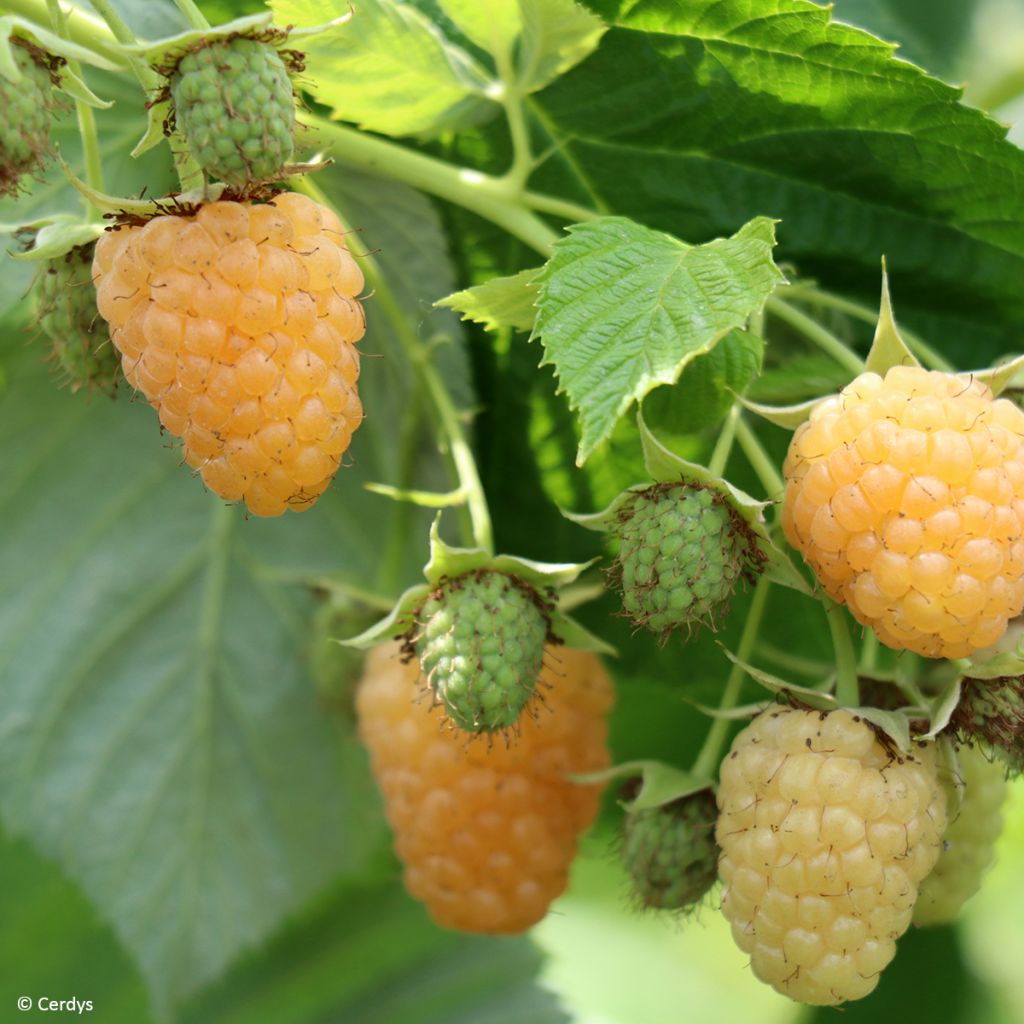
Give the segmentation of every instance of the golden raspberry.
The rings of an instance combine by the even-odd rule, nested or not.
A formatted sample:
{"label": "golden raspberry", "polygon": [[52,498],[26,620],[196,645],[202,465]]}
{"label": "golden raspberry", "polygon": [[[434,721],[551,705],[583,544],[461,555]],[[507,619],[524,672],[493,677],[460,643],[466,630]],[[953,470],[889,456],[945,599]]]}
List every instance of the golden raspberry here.
{"label": "golden raspberry", "polygon": [[189,216],[161,215],[143,225],[107,232],[97,243],[93,272],[99,311],[110,325],[113,342],[121,353],[124,376],[154,405],[164,428],[184,441],[184,457],[214,493],[229,501],[243,500],[251,513],[265,517],[310,507],[329,484],[363,415],[356,386],[360,363],[354,344],[363,335],[364,319],[358,296],[364,277],[344,243],[342,226],[333,212],[301,195],[285,192],[266,204],[213,202]]}
{"label": "golden raspberry", "polygon": [[1024,605],[1024,412],[1006,400],[994,400],[988,386],[968,378],[911,367],[895,367],[884,376],[863,373],[837,395],[819,404],[793,437],[784,468],[787,482],[782,520],[787,538],[804,556],[831,597],[846,604],[860,623],[871,626],[885,645],[931,657],[959,658],[995,642]]}
{"label": "golden raspberry", "polygon": [[739,948],[750,954],[755,975],[780,992],[802,1003],[832,1005],[864,997],[875,988],[881,971],[895,956],[895,942],[909,926],[920,881],[934,868],[946,824],[945,795],[938,780],[932,746],[916,749],[913,757],[894,757],[865,722],[846,709],[827,713],[790,709],[766,710],[738,735],[721,769],[717,839],[722,851],[718,869],[724,884],[722,908]]}
{"label": "golden raspberry", "polygon": [[524,715],[514,738],[467,741],[465,734],[445,730],[443,715],[433,714],[430,693],[424,689],[416,662],[402,663],[398,643],[371,651],[356,699],[360,733],[371,754],[374,771],[385,801],[408,891],[425,903],[437,924],[473,933],[522,933],[545,915],[550,903],[563,892],[580,833],[592,823],[598,809],[601,786],[573,784],[564,775],[599,770],[608,765],[605,716],[612,702],[612,685],[594,654],[550,647],[540,681],[546,697],[534,716]]}
{"label": "golden raspberry", "polygon": [[956,919],[964,903],[980,889],[983,875],[994,859],[995,843],[1002,831],[1002,809],[1007,789],[1005,765],[976,748],[963,747],[960,751],[960,773],[963,790],[960,805],[943,838],[942,851],[932,872],[922,882],[912,921],[919,926],[949,923]]}

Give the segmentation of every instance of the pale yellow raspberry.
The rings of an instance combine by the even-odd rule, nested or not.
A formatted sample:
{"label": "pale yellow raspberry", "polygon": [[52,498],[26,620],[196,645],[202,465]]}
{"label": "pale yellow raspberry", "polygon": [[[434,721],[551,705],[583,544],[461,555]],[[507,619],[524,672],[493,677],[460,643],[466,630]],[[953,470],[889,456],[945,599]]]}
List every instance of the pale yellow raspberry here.
{"label": "pale yellow raspberry", "polygon": [[872,728],[850,711],[819,712],[776,708],[765,711],[737,736],[721,768],[717,838],[722,851],[718,870],[724,883],[722,907],[739,947],[749,954],[757,977],[799,1002],[829,1006],[865,996],[875,988],[881,971],[895,956],[895,942],[909,926],[919,884],[935,865],[946,823],[946,798],[938,780],[932,746],[916,747],[912,756],[896,756],[880,742]]}
{"label": "pale yellow raspberry", "polygon": [[[1006,797],[1006,765],[976,748],[962,747],[959,756],[959,774],[963,789],[960,805],[944,835],[942,851],[933,870],[922,882],[912,921],[918,925],[935,925],[954,921],[965,902],[979,890],[984,873],[994,859],[994,848],[1003,826],[1001,810]],[[950,807],[955,806],[950,794]],[[946,794],[952,787],[951,779]]]}
{"label": "pale yellow raspberry", "polygon": [[793,436],[784,468],[787,483],[782,519],[786,536],[811,565],[828,594],[847,605],[858,621],[873,628],[885,645],[931,657],[958,658],[995,642],[1024,605],[1024,412],[1005,399],[994,400],[989,387],[971,378],[910,367],[895,367],[884,376],[862,373],[838,395],[820,403]]}
{"label": "pale yellow raspberry", "polygon": [[551,902],[564,891],[579,834],[591,824],[598,810],[601,785],[573,783],[566,775],[597,771],[608,765],[606,716],[612,702],[612,683],[595,655],[562,647],[548,648],[539,686],[545,698],[534,714],[523,714],[514,736],[468,740],[465,733],[445,728],[445,717],[438,713],[415,660],[402,661],[399,643],[379,647],[369,655],[356,700],[360,734],[371,755],[374,773],[384,797],[408,891],[426,905],[437,924],[462,931],[499,934],[520,933],[543,918]]}
{"label": "pale yellow raspberry", "polygon": [[201,206],[193,215],[161,215],[143,225],[110,230],[97,241],[93,272],[99,312],[107,321],[128,382],[143,393],[157,411],[163,428],[184,441],[183,456],[213,492],[230,501],[243,500],[250,512],[264,517],[309,508],[329,484],[363,416],[356,386],[360,361],[354,344],[363,334],[362,274],[344,242],[342,226],[333,212],[296,193],[282,193],[267,204],[216,202]]}

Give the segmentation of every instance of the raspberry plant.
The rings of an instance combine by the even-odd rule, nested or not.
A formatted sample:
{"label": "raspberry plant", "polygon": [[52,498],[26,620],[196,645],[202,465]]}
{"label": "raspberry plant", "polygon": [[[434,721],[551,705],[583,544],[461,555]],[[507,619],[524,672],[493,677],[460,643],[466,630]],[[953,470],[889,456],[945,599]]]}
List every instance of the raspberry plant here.
{"label": "raspberry plant", "polygon": [[[999,908],[1019,906],[1014,790],[1024,759],[1024,356],[1020,355],[1024,156],[1005,131],[1021,70],[984,35],[998,0],[942,5],[771,0],[495,0],[178,1],[160,5],[0,0],[0,232],[10,241],[0,288],[0,625],[0,821],[13,838],[0,855],[15,903],[0,918],[8,948],[0,1003],[31,990],[33,951],[54,949],[46,986],[77,990],[113,1021],[348,1019],[467,1019],[561,1020],[551,986],[572,1013],[635,1024],[651,1006],[692,1005],[694,1020],[755,1020],[858,1000],[880,1023],[897,1003],[939,1018],[975,985],[945,933],[911,926],[968,921],[962,941],[1000,930]],[[628,979],[636,1005],[623,1017],[603,978]],[[532,929],[554,964],[539,987],[540,953],[518,934]],[[992,965],[985,1005],[1011,1004]],[[975,82],[967,102],[944,78]]]}

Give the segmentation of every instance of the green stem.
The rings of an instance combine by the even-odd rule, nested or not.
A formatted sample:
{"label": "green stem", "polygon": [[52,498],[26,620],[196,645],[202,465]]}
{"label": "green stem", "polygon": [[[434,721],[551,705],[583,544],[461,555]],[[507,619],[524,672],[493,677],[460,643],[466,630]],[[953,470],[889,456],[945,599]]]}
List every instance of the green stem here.
{"label": "green stem", "polygon": [[773,296],[768,299],[767,308],[770,313],[789,325],[833,358],[837,363],[855,375],[864,372],[864,362],[839,339],[815,320],[777,296]]}
{"label": "green stem", "polygon": [[879,644],[875,631],[868,629],[862,645],[859,663],[859,671],[866,674],[871,672],[877,667],[877,659]]}
{"label": "green stem", "polygon": [[536,211],[558,217],[570,223],[578,223],[596,219],[602,215],[594,210],[556,197],[530,191],[524,191],[521,199],[531,208]]}
{"label": "green stem", "polygon": [[[737,660],[748,663],[757,639],[771,583],[767,576],[761,576],[757,584],[736,653]],[[731,723],[725,718],[714,718],[711,726],[693,767],[693,774],[699,777],[710,777],[721,760],[722,749]],[[741,692],[745,671],[742,666],[734,662],[722,693],[718,710],[726,711],[736,706]]]}
{"label": "green stem", "polygon": [[461,206],[498,225],[547,258],[559,235],[531,211],[522,206],[518,190],[508,181],[465,168],[461,168],[360,131],[337,124],[312,114],[300,114],[300,118],[334,146],[332,154],[340,163],[397,180]]}
{"label": "green stem", "polygon": [[737,421],[736,430],[737,441],[758,477],[769,499],[775,500],[780,497],[785,489],[785,484],[774,463],[756,435],[741,416]]}
{"label": "green stem", "polygon": [[738,402],[732,406],[724,423],[708,464],[708,470],[711,475],[717,477],[722,477],[734,444],[737,428],[742,410]]}
{"label": "green stem", "polygon": [[465,492],[472,523],[473,537],[475,545],[493,554],[493,532],[488,506],[473,454],[449,394],[428,353],[422,352],[420,358],[419,373],[440,416],[461,485]]}
{"label": "green stem", "polygon": [[210,28],[210,24],[193,0],[175,0],[176,5],[192,27],[202,31]]}
{"label": "green stem", "polygon": [[[101,155],[94,112],[91,106],[76,97],[75,102],[76,113],[82,145],[86,180],[91,188],[99,192],[105,192]],[[47,0],[51,23],[54,33],[63,38],[68,38],[67,13],[60,7],[60,0]],[[81,66],[77,60],[68,59],[67,63],[70,71],[79,78],[83,78]],[[86,215],[99,217],[100,213],[86,197],[84,203]]]}
{"label": "green stem", "polygon": [[823,600],[835,654],[837,675],[836,696],[838,703],[844,707],[855,707],[859,705],[859,690],[856,655],[843,608],[827,596]]}
{"label": "green stem", "polygon": [[[798,296],[817,305],[836,310],[868,324],[874,325],[878,319],[878,313],[859,303],[820,289],[799,285],[794,286]],[[917,335],[901,326],[900,332],[907,344],[921,361],[930,368],[944,372],[956,372],[955,367]]]}
{"label": "green stem", "polygon": [[495,55],[496,66],[502,85],[501,101],[509,127],[512,142],[513,158],[511,166],[503,177],[521,193],[534,166],[529,130],[515,72],[510,53],[502,47]]}

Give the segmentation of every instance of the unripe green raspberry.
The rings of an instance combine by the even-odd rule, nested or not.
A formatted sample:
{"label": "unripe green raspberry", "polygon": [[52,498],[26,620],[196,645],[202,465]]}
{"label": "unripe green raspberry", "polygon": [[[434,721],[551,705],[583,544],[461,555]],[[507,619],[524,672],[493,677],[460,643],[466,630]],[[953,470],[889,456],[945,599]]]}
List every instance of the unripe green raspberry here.
{"label": "unripe green raspberry", "polygon": [[112,394],[120,376],[120,356],[110,339],[106,323],[98,314],[95,289],[90,275],[94,245],[76,247],[63,256],[47,261],[43,266],[36,280],[36,293],[39,327],[52,344],[54,360],[66,376],[73,392],[86,385]]}
{"label": "unripe green raspberry", "polygon": [[248,37],[214,41],[183,56],[170,81],[176,126],[181,130],[193,155],[205,172],[236,188],[279,179],[292,156],[295,121],[293,92],[288,70],[274,46]]}
{"label": "unripe green raspberry", "polygon": [[739,525],[738,519],[721,496],[708,489],[682,483],[678,484],[656,484],[637,494],[622,510],[618,532],[620,542],[619,563],[624,610],[635,624],[661,634],[710,619],[714,611],[731,595],[747,564],[750,545]]}
{"label": "unripe green raspberry", "polygon": [[461,729],[474,732],[490,732],[514,726],[527,702],[532,698],[541,669],[549,622],[545,600],[528,584],[502,572],[481,570],[443,581],[422,606],[417,617],[420,627],[414,641],[424,678],[453,721]]}
{"label": "unripe green raspberry", "polygon": [[683,910],[695,907],[711,888],[717,878],[718,847],[714,837],[717,809],[714,794],[708,789],[661,806],[627,813],[623,828],[622,860],[632,881],[633,891],[643,908]]}
{"label": "unripe green raspberry", "polygon": [[1024,771],[1024,676],[987,679],[963,679],[960,701],[951,719],[951,728],[965,741],[980,740],[990,745],[999,756],[1004,759],[1011,773],[1018,774]]}
{"label": "unripe green raspberry", "polygon": [[49,149],[51,120],[54,109],[59,105],[54,91],[46,54],[17,36],[11,36],[13,61],[21,74],[19,82],[12,82],[0,74],[0,197],[15,193],[22,175],[36,169]]}
{"label": "unripe green raspberry", "polygon": [[[921,884],[913,918],[916,925],[937,925],[954,921],[965,902],[979,890],[984,873],[994,858],[994,847],[1003,826],[1001,811],[1007,790],[1005,765],[986,756],[980,749],[964,747],[960,751],[960,773],[963,791],[958,811],[944,834],[942,851],[933,870]],[[949,806],[955,807],[955,797],[951,781],[946,787]]]}

